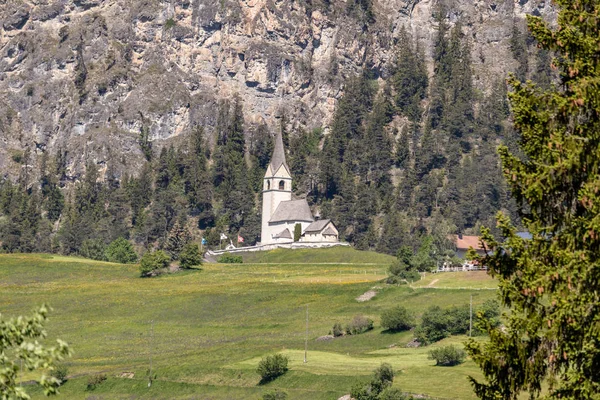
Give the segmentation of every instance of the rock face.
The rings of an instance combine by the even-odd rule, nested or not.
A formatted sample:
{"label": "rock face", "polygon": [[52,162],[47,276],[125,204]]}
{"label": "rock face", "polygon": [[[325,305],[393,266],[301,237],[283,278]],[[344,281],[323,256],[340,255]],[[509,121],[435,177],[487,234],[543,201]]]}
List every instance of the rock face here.
{"label": "rock face", "polygon": [[[155,147],[184,136],[194,124],[214,127],[218,100],[237,94],[241,96],[248,126],[262,122],[274,126],[281,112],[285,112],[291,125],[308,127],[327,126],[343,88],[344,78],[356,72],[366,63],[382,77],[388,75],[394,59],[394,40],[403,25],[417,38],[431,61],[432,42],[436,31],[432,12],[437,0],[374,0],[374,22],[367,23],[360,11],[350,11],[345,0],[8,0],[0,9],[0,171],[14,176],[22,166],[15,162],[16,154],[28,148],[33,164],[46,149],[53,155],[59,149],[67,150],[68,174],[76,179],[86,160],[92,160],[118,173],[137,171],[144,159],[137,141],[142,127],[148,128]],[[446,0],[451,24],[461,19],[471,44],[475,87],[486,92],[492,81],[516,67],[509,46],[514,20],[523,19],[525,13],[552,16],[554,12],[548,0]]]}

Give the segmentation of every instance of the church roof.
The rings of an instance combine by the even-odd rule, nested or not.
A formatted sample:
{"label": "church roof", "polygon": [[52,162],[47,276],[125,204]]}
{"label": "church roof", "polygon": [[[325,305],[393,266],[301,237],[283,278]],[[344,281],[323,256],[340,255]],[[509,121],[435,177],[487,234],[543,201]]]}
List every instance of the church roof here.
{"label": "church roof", "polygon": [[285,152],[281,132],[278,132],[275,139],[275,144],[273,153],[270,164],[272,173],[275,174],[283,164],[289,172],[289,168],[287,165],[285,156]]}
{"label": "church roof", "polygon": [[306,199],[301,199],[299,200],[292,200],[280,202],[277,208],[271,217],[269,222],[272,223],[290,221],[314,221],[313,217]]}
{"label": "church roof", "polygon": [[329,223],[332,220],[328,219],[322,219],[324,220],[319,220],[312,223],[305,229],[305,233],[308,232],[319,232],[323,230]]}
{"label": "church roof", "polygon": [[292,237],[291,233],[288,228],[286,228],[281,232],[275,235],[274,238],[285,239],[292,239]]}
{"label": "church roof", "polygon": [[321,234],[326,235],[330,235],[335,236],[337,235],[335,231],[330,227],[329,227]]}

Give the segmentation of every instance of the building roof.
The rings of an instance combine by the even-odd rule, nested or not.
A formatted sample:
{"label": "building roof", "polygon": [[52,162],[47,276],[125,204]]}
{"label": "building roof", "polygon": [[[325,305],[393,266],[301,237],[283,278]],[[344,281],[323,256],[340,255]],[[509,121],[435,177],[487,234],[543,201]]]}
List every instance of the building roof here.
{"label": "building roof", "polygon": [[290,231],[286,228],[281,232],[275,235],[274,238],[287,239],[292,239],[292,236]]}
{"label": "building roof", "polygon": [[287,165],[285,155],[285,151],[283,143],[281,132],[278,132],[275,138],[275,142],[273,154],[271,158],[271,162],[270,164],[272,173],[275,174],[283,164],[289,172],[289,168]]}
{"label": "building roof", "polygon": [[305,229],[304,233],[311,232],[319,232],[323,230],[331,221],[330,219],[325,219],[321,220],[318,220],[312,223]]}
{"label": "building roof", "polygon": [[329,227],[323,231],[322,235],[330,235],[337,236],[337,234],[330,226],[330,227]]}
{"label": "building roof", "polygon": [[483,250],[481,243],[480,237],[476,236],[456,235],[454,239],[457,249],[462,250],[467,250],[471,247],[476,250]]}
{"label": "building roof", "polygon": [[306,199],[302,199],[298,200],[281,201],[271,218],[269,222],[272,223],[290,221],[301,221],[312,222],[314,220]]}

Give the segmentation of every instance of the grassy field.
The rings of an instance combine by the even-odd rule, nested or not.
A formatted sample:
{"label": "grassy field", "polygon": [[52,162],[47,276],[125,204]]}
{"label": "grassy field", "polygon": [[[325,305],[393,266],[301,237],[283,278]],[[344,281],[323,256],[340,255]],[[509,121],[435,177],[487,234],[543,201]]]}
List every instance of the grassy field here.
{"label": "grassy field", "polygon": [[[105,263],[76,258],[41,255],[0,255],[0,312],[6,317],[29,313],[33,307],[45,302],[55,308],[47,328],[50,341],[59,336],[73,347],[74,355],[68,362],[70,379],[61,391],[63,398],[126,399],[259,399],[264,392],[276,388],[287,391],[290,399],[335,399],[347,393],[356,379],[365,379],[382,362],[389,362],[400,372],[394,384],[405,391],[450,399],[474,399],[466,375],[479,373],[471,360],[454,368],[436,367],[427,357],[428,348],[408,349],[402,346],[412,339],[411,333],[389,334],[381,331],[379,320],[381,312],[397,304],[402,304],[419,315],[430,305],[448,306],[466,304],[472,294],[475,305],[495,296],[494,290],[431,289],[430,282],[422,288],[381,284],[388,260],[353,251],[344,258],[308,256],[307,264],[289,255],[263,255],[289,260],[264,264],[207,264],[201,269],[149,279],[138,278],[137,266]],[[261,357],[281,351],[290,357],[290,372],[273,382],[261,387],[255,368]],[[334,322],[348,323],[358,313],[374,319],[376,329],[366,334],[321,342],[314,339],[328,333]],[[88,376],[102,371],[109,379],[92,392],[85,390]],[[306,304],[309,310],[308,363],[303,364]],[[450,286],[450,280],[459,288],[475,280],[457,273],[443,286]],[[151,360],[158,378],[149,389],[145,375]],[[372,288],[378,292],[372,300],[361,303],[355,298]],[[126,372],[135,373],[133,380],[119,377]],[[460,337],[445,340],[458,344],[465,339]],[[328,264],[315,264],[315,260],[330,260]],[[32,387],[35,399],[43,397]],[[25,375],[24,380],[33,379],[36,375]],[[353,263],[347,260],[366,260]],[[484,285],[494,286],[491,280]]]}
{"label": "grassy field", "polygon": [[412,288],[456,289],[496,289],[497,287],[496,281],[492,278],[484,271],[470,271],[466,272],[446,272],[427,274],[419,281],[412,284]]}
{"label": "grassy field", "polygon": [[394,256],[368,251],[362,251],[356,250],[350,247],[343,247],[339,246],[335,247],[318,249],[280,249],[264,252],[253,252],[243,253],[244,262],[249,263],[308,263],[317,264],[328,263],[371,264],[381,264],[386,267],[394,260]]}

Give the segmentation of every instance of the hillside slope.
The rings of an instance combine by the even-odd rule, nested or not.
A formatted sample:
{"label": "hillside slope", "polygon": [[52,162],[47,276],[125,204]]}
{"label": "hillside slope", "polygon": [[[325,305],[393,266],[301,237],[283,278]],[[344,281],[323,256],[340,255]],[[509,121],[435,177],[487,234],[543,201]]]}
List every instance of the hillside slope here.
{"label": "hillside slope", "polygon": [[[337,100],[342,93],[344,79],[366,65],[382,77],[388,76],[394,56],[394,43],[401,28],[405,25],[424,50],[432,74],[432,43],[436,30],[433,13],[437,0],[373,0],[372,9],[364,11],[352,1],[194,0],[75,0],[53,1],[10,0],[0,10],[0,168],[10,175],[17,176],[22,168],[17,161],[26,149],[34,156],[30,163],[35,165],[44,149],[55,155],[59,148],[67,152],[66,175],[73,180],[82,173],[86,160],[94,160],[105,172],[109,167],[119,176],[124,171],[138,172],[144,157],[137,141],[141,131],[148,131],[157,148],[188,133],[195,123],[211,128],[216,124],[218,100],[239,93],[243,99],[246,122],[251,126],[264,122],[274,128],[278,116],[285,110],[290,125],[308,127],[329,126]],[[521,29],[524,12],[553,16],[551,2],[540,0],[445,0],[451,25],[460,19],[471,45],[474,84],[479,91],[488,92],[493,80],[516,68],[518,63],[510,49],[514,20]]]}

